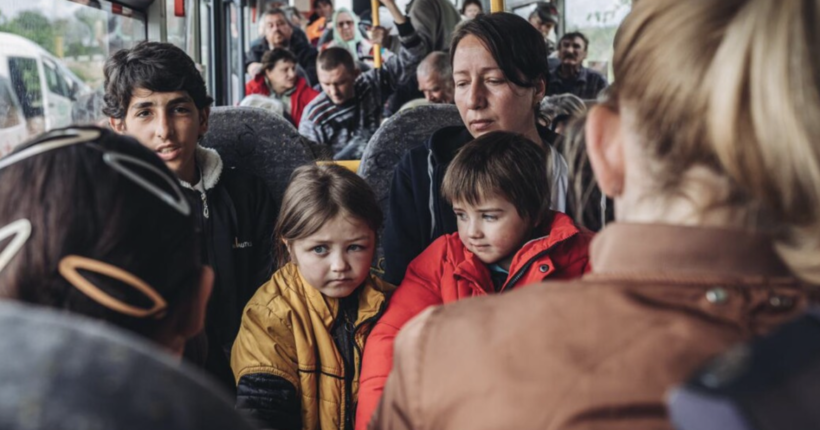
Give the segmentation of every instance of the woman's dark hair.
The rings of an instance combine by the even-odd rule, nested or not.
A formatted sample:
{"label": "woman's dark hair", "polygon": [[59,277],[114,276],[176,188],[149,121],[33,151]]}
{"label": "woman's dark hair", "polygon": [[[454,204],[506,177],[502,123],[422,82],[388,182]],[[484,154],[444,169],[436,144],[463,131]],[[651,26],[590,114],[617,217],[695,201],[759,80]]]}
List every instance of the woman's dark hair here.
{"label": "woman's dark hair", "polygon": [[535,87],[538,81],[543,81],[546,87],[549,80],[549,72],[547,48],[542,34],[520,16],[509,13],[495,13],[482,15],[461,24],[456,30],[453,36],[450,48],[450,61],[452,66],[458,44],[466,37],[471,35],[479,39],[491,54],[507,79],[519,87],[530,88]]}
{"label": "woman's dark hair", "polygon": [[197,108],[201,110],[211,105],[214,101],[207,93],[207,89],[203,78],[192,59],[181,49],[169,43],[143,41],[133,48],[119,50],[106,61],[104,68],[104,84],[105,92],[103,114],[116,119],[124,119],[134,90],[140,88],[156,92],[186,91],[193,100]]}
{"label": "woman's dark hair", "polygon": [[482,10],[483,13],[483,6],[480,0],[465,0],[460,11],[461,15],[465,15],[465,11],[467,6],[472,4],[478,6],[480,10]]}
{"label": "woman's dark hair", "polygon": [[264,70],[269,71],[275,68],[276,64],[280,61],[285,61],[290,62],[294,64],[298,64],[296,56],[288,49],[280,48],[275,48],[272,50],[268,51],[263,55],[261,60]]}
{"label": "woman's dark hair", "polygon": [[[36,140],[18,147],[9,157],[31,147],[83,133],[91,135],[90,141],[67,146],[25,158],[0,170],[0,228],[25,218],[31,223],[31,234],[18,253],[0,273],[0,296],[67,311],[106,321],[151,338],[175,313],[183,302],[191,299],[199,285],[201,269],[200,252],[192,215],[185,215],[114,168],[103,159],[106,153],[125,155],[151,165],[165,176],[126,161],[120,163],[130,171],[172,196],[176,196],[178,191],[175,177],[155,154],[132,139],[98,128],[87,127],[52,131]],[[59,263],[69,254],[99,261],[126,271],[148,284],[167,302],[167,314],[160,318],[135,318],[103,306],[67,281],[58,271]],[[109,296],[134,307],[150,309],[153,302],[133,287],[95,272],[80,270],[81,275]],[[0,240],[0,251],[10,243]]]}

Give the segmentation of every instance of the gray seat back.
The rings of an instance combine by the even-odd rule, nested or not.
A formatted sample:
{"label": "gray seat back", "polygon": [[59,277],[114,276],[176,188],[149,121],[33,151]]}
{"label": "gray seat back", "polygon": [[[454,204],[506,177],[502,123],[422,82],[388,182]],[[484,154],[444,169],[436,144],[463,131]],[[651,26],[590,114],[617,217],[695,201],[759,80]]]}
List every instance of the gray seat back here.
{"label": "gray seat back", "polygon": [[275,200],[276,205],[279,205],[292,173],[295,168],[311,162],[320,157],[320,150],[316,145],[301,137],[293,125],[285,119],[263,109],[248,107],[216,107],[211,110],[209,129],[202,142],[203,146],[215,149],[221,156],[225,167],[238,169],[263,179]]}
{"label": "gray seat back", "polygon": [[[388,201],[394,168],[409,149],[425,143],[435,131],[445,127],[463,125],[456,106],[439,104],[418,107],[400,112],[388,119],[371,138],[364,151],[358,173],[368,182],[375,192],[380,206],[384,214],[388,216]],[[375,267],[379,271],[383,271],[383,251],[381,245],[377,249]]]}
{"label": "gray seat back", "polygon": [[142,339],[101,322],[74,315],[36,308],[9,301],[0,301],[0,428],[7,430],[71,430],[75,429],[162,430],[248,430],[252,428],[233,408],[232,403],[206,376],[180,363],[169,355]]}

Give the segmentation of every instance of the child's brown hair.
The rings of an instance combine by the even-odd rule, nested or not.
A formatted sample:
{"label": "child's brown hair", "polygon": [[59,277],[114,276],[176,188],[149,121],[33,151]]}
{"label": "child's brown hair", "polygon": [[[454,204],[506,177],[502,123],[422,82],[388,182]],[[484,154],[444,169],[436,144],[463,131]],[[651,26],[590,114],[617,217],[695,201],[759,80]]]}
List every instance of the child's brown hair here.
{"label": "child's brown hair", "polygon": [[346,213],[362,221],[377,234],[383,221],[383,216],[374,193],[368,184],[354,172],[337,165],[306,165],[296,169],[286,190],[275,229],[275,244],[277,252],[276,257],[280,268],[289,262],[289,253],[284,242],[302,239],[315,233],[327,222],[340,213]]}
{"label": "child's brown hair", "polygon": [[464,146],[458,153],[447,169],[442,185],[442,195],[451,204],[455,202],[465,202],[471,205],[476,205],[486,198],[493,196],[503,197],[512,203],[520,216],[539,224],[547,220],[551,198],[550,187],[546,166],[546,153],[543,147],[518,134],[498,131],[485,134]]}

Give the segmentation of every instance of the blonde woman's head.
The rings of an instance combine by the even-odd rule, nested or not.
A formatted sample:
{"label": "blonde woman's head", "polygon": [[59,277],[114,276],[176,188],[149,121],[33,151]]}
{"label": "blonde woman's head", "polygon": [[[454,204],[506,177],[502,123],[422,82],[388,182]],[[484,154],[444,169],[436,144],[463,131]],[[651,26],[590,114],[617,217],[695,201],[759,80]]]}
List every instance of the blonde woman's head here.
{"label": "blonde woman's head", "polygon": [[654,0],[637,2],[622,26],[616,40],[614,64],[615,82],[607,103],[590,111],[587,129],[590,158],[603,191],[616,198],[616,217],[636,221],[735,226],[774,234],[782,256],[800,277],[820,282],[820,143],[815,143],[820,134],[820,81],[820,59],[815,55],[820,42],[820,0],[737,0],[707,1]]}

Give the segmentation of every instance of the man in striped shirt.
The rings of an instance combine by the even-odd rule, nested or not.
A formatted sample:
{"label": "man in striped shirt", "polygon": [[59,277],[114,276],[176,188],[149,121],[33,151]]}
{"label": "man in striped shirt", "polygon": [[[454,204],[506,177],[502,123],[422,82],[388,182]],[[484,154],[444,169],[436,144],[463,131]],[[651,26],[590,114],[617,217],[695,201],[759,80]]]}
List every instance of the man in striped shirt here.
{"label": "man in striped shirt", "polygon": [[400,35],[401,47],[399,54],[389,58],[380,69],[374,69],[363,73],[358,69],[350,52],[342,47],[329,48],[321,53],[317,60],[317,74],[323,92],[306,107],[299,128],[300,134],[313,141],[328,146],[337,160],[359,159],[366,144],[381,124],[383,107],[387,99],[397,88],[406,70],[414,70],[426,53],[426,48],[417,34],[410,20],[401,13],[393,0],[380,0],[391,13]]}

